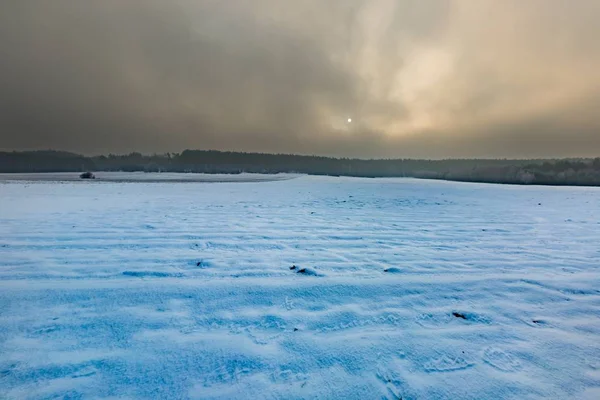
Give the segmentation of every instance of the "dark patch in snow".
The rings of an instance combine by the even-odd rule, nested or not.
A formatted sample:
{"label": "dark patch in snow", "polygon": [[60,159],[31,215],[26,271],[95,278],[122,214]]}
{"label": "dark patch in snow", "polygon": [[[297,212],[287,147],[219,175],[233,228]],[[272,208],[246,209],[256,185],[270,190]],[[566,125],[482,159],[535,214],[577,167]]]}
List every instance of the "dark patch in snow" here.
{"label": "dark patch in snow", "polygon": [[95,175],[91,172],[88,171],[88,172],[81,173],[79,177],[82,179],[95,179]]}
{"label": "dark patch in snow", "polygon": [[389,273],[400,273],[402,272],[400,268],[393,267],[389,267],[391,268],[384,269],[384,272]]}
{"label": "dark patch in snow", "polygon": [[314,269],[306,267],[301,268],[294,265],[289,269],[299,274],[314,276],[323,276],[319,273]]}
{"label": "dark patch in snow", "polygon": [[298,328],[294,328],[293,331],[295,332],[299,330]]}
{"label": "dark patch in snow", "polygon": [[462,319],[467,320],[467,318],[464,314],[456,312],[453,312],[452,315],[457,318],[461,318]]}
{"label": "dark patch in snow", "polygon": [[190,261],[190,265],[200,268],[206,268],[211,266],[211,262],[204,259],[199,259],[201,260],[194,260]]}
{"label": "dark patch in snow", "polygon": [[317,275],[316,271],[306,268],[300,268],[302,269],[298,269],[297,273],[309,275]]}
{"label": "dark patch in snow", "polygon": [[491,324],[492,320],[488,317],[484,315],[479,314],[470,312],[452,312],[453,317],[469,321],[469,323],[484,324]]}

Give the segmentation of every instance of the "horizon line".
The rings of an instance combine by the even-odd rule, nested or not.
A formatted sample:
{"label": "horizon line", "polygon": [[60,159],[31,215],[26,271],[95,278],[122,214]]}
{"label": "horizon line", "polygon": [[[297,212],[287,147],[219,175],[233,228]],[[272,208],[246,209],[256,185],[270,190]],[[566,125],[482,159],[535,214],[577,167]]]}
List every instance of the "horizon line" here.
{"label": "horizon line", "polygon": [[401,160],[424,161],[476,161],[480,160],[495,161],[523,161],[566,160],[592,160],[600,157],[600,155],[596,157],[563,157],[559,156],[510,158],[511,157],[466,157],[428,158],[394,157],[368,158],[341,156],[332,156],[312,154],[292,153],[285,153],[250,151],[206,149],[185,149],[178,152],[163,152],[143,153],[138,151],[134,151],[119,153],[106,153],[89,155],[73,151],[53,149],[29,149],[25,150],[7,149],[0,149],[0,153],[32,153],[49,152],[64,153],[89,158],[115,156],[120,157],[138,154],[144,157],[175,155],[180,155],[187,151],[200,152],[227,153],[255,155],[278,156],[305,157],[322,158],[340,160],[373,161],[392,161]]}

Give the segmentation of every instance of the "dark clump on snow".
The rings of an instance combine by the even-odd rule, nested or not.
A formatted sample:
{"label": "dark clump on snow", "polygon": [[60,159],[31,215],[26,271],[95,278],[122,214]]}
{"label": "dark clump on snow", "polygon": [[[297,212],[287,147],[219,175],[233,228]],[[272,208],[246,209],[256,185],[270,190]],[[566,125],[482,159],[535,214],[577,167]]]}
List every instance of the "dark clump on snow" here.
{"label": "dark clump on snow", "polygon": [[81,179],[95,179],[95,175],[91,172],[88,171],[88,172],[81,173],[80,176]]}
{"label": "dark clump on snow", "polygon": [[389,273],[399,273],[402,271],[398,268],[394,267],[392,267],[384,269],[384,272]]}
{"label": "dark clump on snow", "polygon": [[193,259],[189,261],[189,265],[192,267],[202,268],[206,268],[211,267],[211,263],[210,260],[202,259]]}
{"label": "dark clump on snow", "polygon": [[322,276],[316,270],[311,268],[305,267],[297,267],[296,265],[292,265],[289,269],[299,274],[315,276]]}
{"label": "dark clump on snow", "polygon": [[465,314],[460,313],[456,312],[453,312],[452,315],[457,318],[461,318],[462,319],[467,320],[467,316],[466,318]]}
{"label": "dark clump on snow", "polygon": [[315,270],[311,268],[302,268],[297,270],[297,273],[307,275],[315,276],[319,276],[319,273]]}

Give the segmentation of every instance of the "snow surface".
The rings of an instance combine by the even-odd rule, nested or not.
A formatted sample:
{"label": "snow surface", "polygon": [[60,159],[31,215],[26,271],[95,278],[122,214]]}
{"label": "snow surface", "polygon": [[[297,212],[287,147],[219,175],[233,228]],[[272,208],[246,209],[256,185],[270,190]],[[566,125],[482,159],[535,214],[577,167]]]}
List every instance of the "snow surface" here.
{"label": "snow surface", "polygon": [[0,399],[82,398],[369,399],[475,399],[600,398],[600,190],[596,188],[500,186],[405,179],[365,179],[304,176],[277,182],[227,183],[0,182]]}
{"label": "snow surface", "polygon": [[[134,172],[94,172],[94,181],[119,182],[229,182],[262,182],[292,179],[302,175],[298,174],[259,174],[251,173],[229,174],[175,173],[170,173],[166,172],[158,173]],[[0,173],[0,182],[5,181],[46,181],[57,182],[82,181],[80,173],[72,172],[62,172],[60,173]]]}

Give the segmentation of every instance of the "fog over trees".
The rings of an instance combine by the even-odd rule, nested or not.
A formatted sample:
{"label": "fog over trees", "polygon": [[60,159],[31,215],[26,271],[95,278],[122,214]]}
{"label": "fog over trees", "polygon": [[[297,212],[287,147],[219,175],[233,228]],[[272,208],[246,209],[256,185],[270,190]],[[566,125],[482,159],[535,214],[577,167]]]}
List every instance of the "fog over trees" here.
{"label": "fog over trees", "polygon": [[410,177],[461,181],[518,184],[571,185],[600,186],[600,158],[590,159],[535,159],[531,160],[489,159],[458,159],[436,160],[401,159],[358,159],[282,154],[273,154],[191,150],[175,153],[144,155],[140,153],[121,155],[110,154],[90,157],[67,152],[49,150],[45,151],[0,152],[0,173],[109,171],[182,172],[205,173],[299,173],[321,175],[367,177]]}

